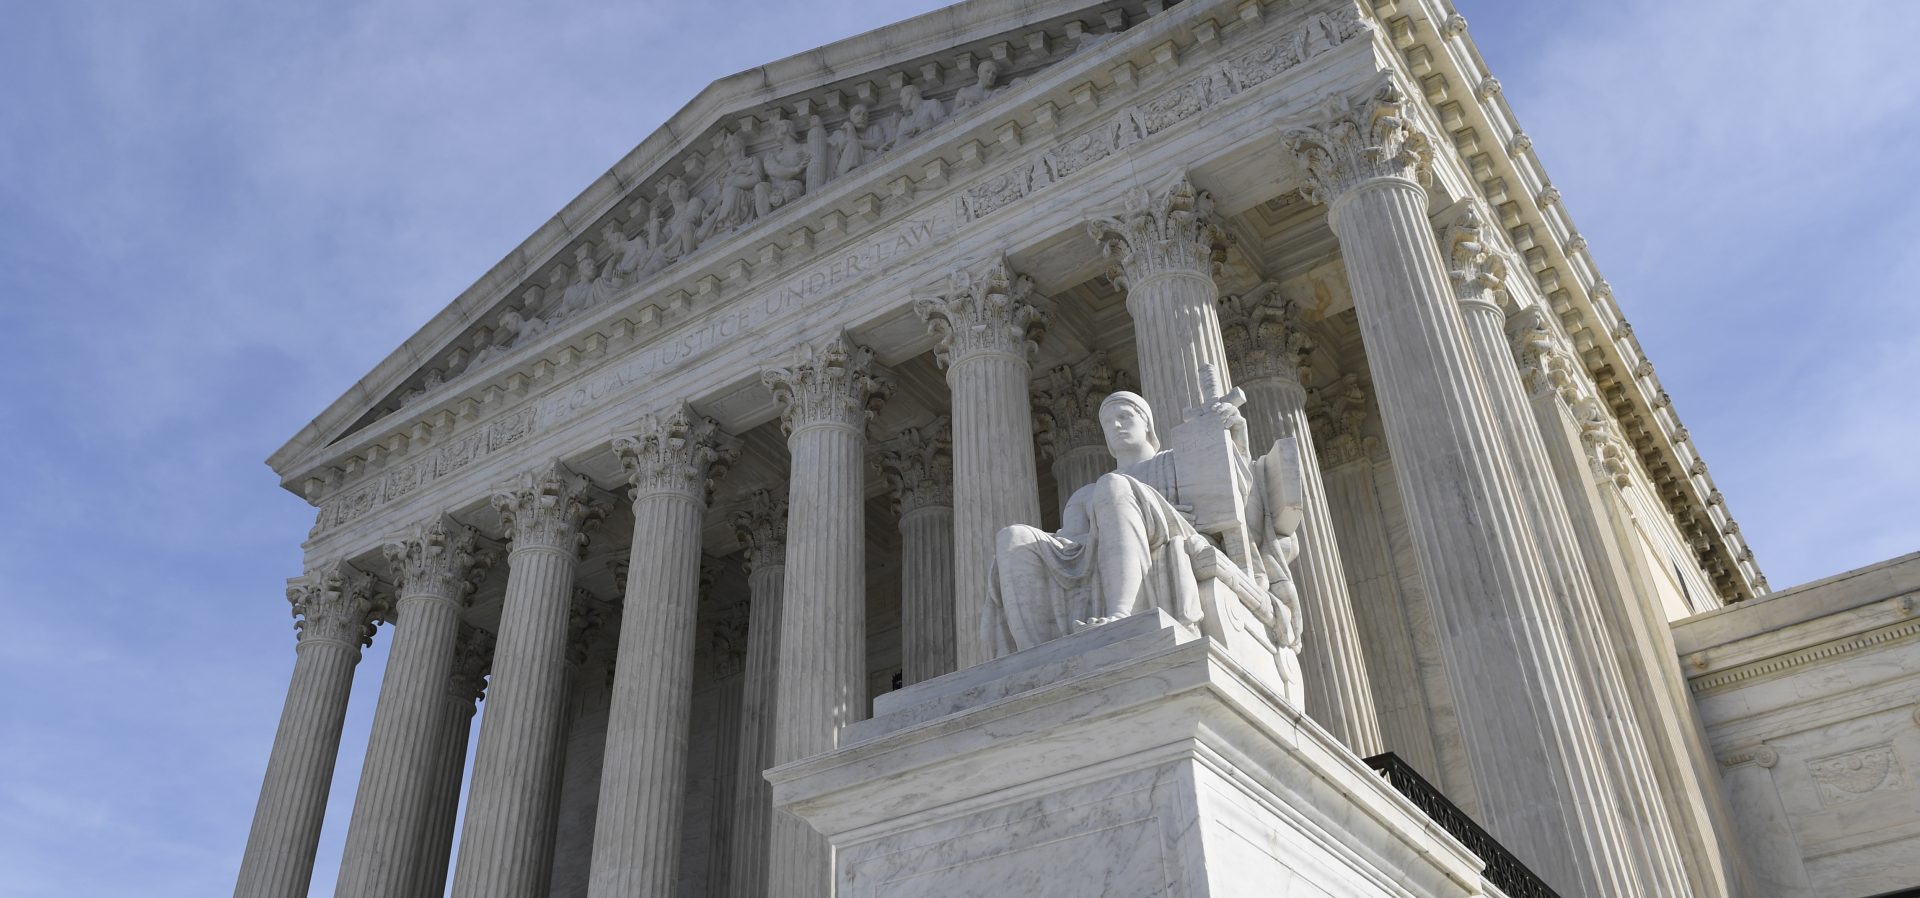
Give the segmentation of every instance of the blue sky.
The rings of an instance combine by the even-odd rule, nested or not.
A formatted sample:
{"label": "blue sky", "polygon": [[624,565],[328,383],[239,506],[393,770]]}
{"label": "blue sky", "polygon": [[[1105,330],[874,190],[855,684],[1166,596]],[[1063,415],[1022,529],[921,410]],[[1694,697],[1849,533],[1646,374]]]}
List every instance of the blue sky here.
{"label": "blue sky", "polygon": [[[7,3],[0,56],[0,328],[21,338],[0,360],[10,391],[0,405],[0,463],[11,477],[0,512],[0,673],[9,683],[0,712],[0,896],[202,896],[229,892],[294,654],[282,581],[296,573],[312,509],[280,489],[262,459],[711,79],[937,6],[930,2],[479,3],[440,0],[267,4],[223,1]],[[1598,4],[1466,3],[1462,11],[1776,588],[1920,549],[1914,384],[1920,381],[1920,177],[1920,83],[1894,74],[1908,39],[1865,2],[1634,2]],[[384,634],[361,666],[313,892],[330,894],[385,647]]]}

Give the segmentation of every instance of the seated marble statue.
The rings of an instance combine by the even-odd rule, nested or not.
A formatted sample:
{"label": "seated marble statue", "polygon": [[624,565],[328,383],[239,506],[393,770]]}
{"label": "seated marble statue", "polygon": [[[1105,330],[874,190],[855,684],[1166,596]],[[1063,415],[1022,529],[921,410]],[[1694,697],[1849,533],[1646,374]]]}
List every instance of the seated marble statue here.
{"label": "seated marble statue", "polygon": [[998,533],[995,567],[981,629],[993,656],[998,657],[1138,613],[1163,610],[1184,623],[1197,624],[1210,613],[1230,620],[1212,620],[1200,628],[1211,636],[1252,646],[1235,654],[1298,702],[1298,601],[1287,566],[1298,552],[1293,533],[1300,520],[1299,455],[1290,437],[1256,462],[1247,456],[1245,423],[1231,398],[1223,398],[1191,411],[1175,433],[1175,447],[1162,450],[1147,400],[1131,392],[1115,392],[1102,401],[1098,415],[1117,469],[1075,492],[1064,507],[1059,533],[1019,524]]}

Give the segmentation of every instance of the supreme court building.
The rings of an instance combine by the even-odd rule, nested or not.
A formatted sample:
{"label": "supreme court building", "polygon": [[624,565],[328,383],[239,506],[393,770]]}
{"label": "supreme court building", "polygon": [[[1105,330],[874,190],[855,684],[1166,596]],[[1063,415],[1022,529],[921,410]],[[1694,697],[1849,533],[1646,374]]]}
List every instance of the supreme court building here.
{"label": "supreme court building", "polygon": [[[391,640],[338,878],[338,896],[960,895],[1499,895],[1628,896],[1867,896],[1920,885],[1919,555],[1774,595],[1525,133],[1447,0],[971,0],[715,82],[453,301],[268,460],[285,485],[317,507],[302,574],[288,582],[297,631],[292,679],[239,874],[236,898],[306,896],[336,757],[355,664],[372,638]],[[994,616],[1027,600],[995,579],[1009,524],[1074,532],[1072,497],[1113,470],[1101,401],[1121,389],[1140,393],[1161,435],[1231,393],[1250,445],[1295,447],[1291,568],[1262,573],[1181,555],[1185,585],[1292,580],[1285,602],[1125,616],[1010,655],[988,638]],[[1299,666],[1247,675],[1249,657]]]}

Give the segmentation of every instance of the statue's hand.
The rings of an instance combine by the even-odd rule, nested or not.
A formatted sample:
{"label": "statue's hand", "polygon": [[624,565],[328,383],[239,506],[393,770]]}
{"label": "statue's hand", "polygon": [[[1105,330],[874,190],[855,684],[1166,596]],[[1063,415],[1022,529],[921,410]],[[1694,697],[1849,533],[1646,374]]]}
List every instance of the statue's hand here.
{"label": "statue's hand", "polygon": [[1244,418],[1237,407],[1227,401],[1215,401],[1208,406],[1207,416],[1223,430],[1230,431],[1244,424]]}

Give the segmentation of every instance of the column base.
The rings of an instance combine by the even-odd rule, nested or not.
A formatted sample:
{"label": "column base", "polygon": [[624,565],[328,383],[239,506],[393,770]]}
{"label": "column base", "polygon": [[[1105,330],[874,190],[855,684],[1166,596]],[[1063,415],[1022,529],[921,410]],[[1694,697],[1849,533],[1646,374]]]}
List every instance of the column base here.
{"label": "column base", "polygon": [[844,729],[840,749],[770,770],[776,809],[796,815],[827,836],[836,849],[835,888],[838,896],[951,896],[1020,894],[1074,896],[1410,896],[1446,898],[1487,894],[1481,863],[1312,721],[1200,631],[1157,611],[1117,621],[882,696],[872,718]]}

